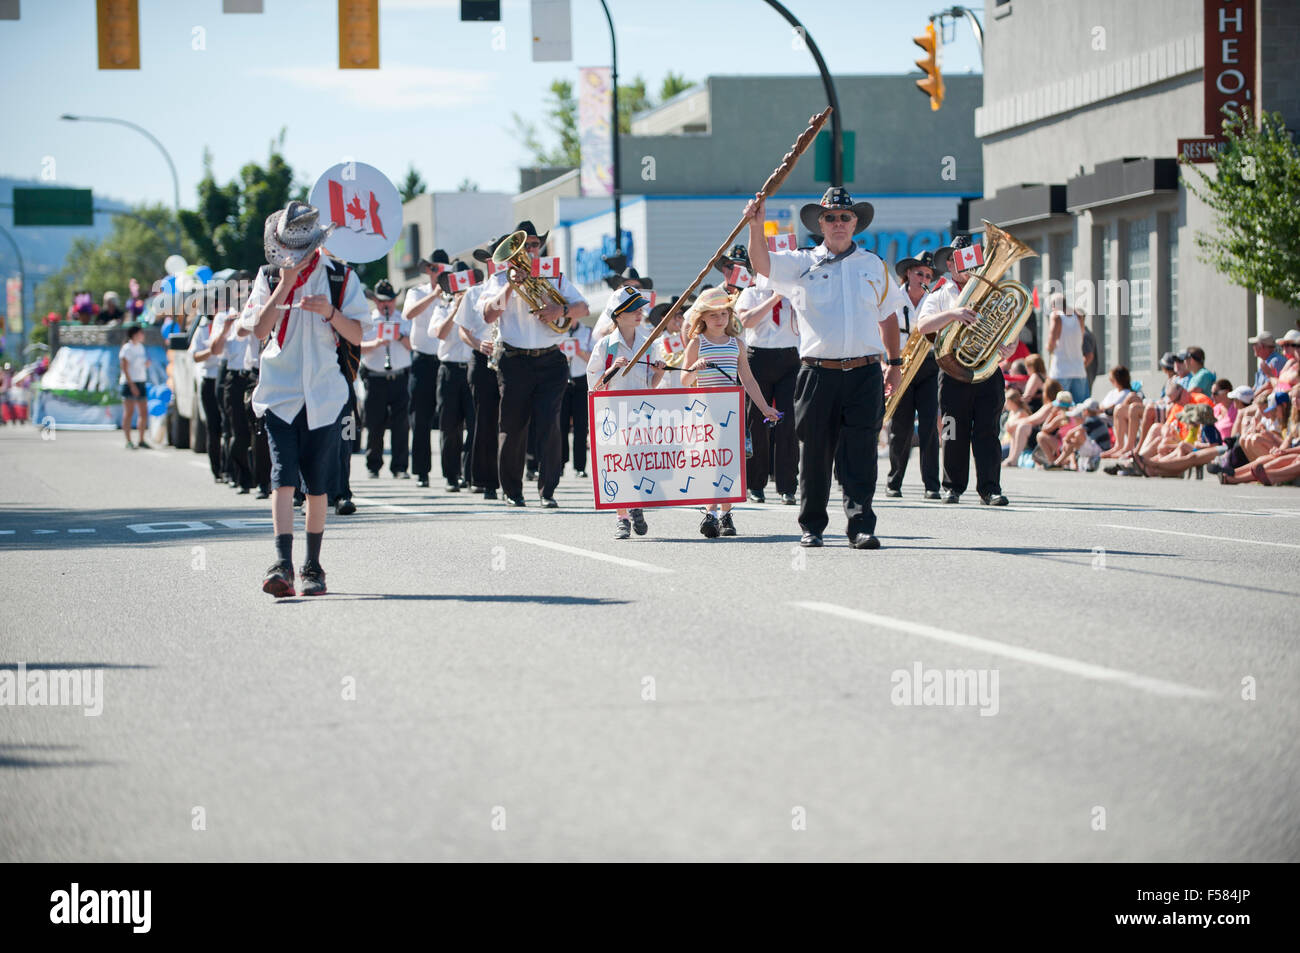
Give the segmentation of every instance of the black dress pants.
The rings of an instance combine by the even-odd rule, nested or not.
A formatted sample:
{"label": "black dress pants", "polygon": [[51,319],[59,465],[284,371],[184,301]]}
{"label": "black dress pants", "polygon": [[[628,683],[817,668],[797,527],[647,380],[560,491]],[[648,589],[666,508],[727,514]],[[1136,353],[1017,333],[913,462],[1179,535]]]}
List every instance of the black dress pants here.
{"label": "black dress pants", "polygon": [[488,357],[476,351],[470,359],[469,383],[474,411],[474,423],[471,450],[470,482],[474,485],[493,490],[499,489],[498,466],[498,433],[500,398],[498,374],[487,365]]}
{"label": "black dress pants", "polygon": [[384,431],[391,428],[392,451],[390,461],[390,469],[393,474],[406,472],[408,465],[409,413],[408,374],[406,370],[395,373],[391,380],[382,372],[369,372],[366,376],[366,389],[365,413],[367,429],[367,468],[376,474],[383,466]]}
{"label": "black dress pants", "polygon": [[413,352],[412,356],[410,405],[412,424],[411,463],[413,473],[418,477],[427,478],[431,470],[431,432],[437,420],[437,396],[439,361],[436,355]]}
{"label": "black dress pants", "polygon": [[442,475],[448,483],[458,483],[462,477],[468,482],[470,476],[475,424],[473,401],[466,365],[444,362],[439,366],[437,393]]}
{"label": "black dress pants", "polygon": [[244,404],[244,395],[253,385],[251,379],[241,372],[227,371],[224,378],[223,405],[225,412],[225,420],[229,422],[231,432],[228,450],[228,466],[231,477],[239,487],[251,489],[253,485],[250,451],[251,443],[251,433]]}
{"label": "black dress pants", "polygon": [[570,377],[561,405],[560,421],[562,466],[570,461],[570,432],[572,435],[572,458],[575,471],[585,472],[588,464],[588,446],[587,442],[589,430],[588,385],[585,374],[575,377]]}
{"label": "black dress pants", "polygon": [[859,533],[875,534],[876,518],[871,506],[877,478],[876,448],[883,417],[883,376],[878,362],[844,371],[801,366],[798,372],[794,397],[796,433],[801,443],[799,523],[803,531],[822,536],[829,521],[827,510],[833,467],[837,464],[847,525],[846,534],[851,539]]}
{"label": "black dress pants", "polygon": [[911,384],[901,397],[892,419],[889,446],[890,469],[886,485],[893,490],[901,489],[911,453],[913,434],[913,421],[917,420],[916,431],[918,438],[921,476],[925,491],[938,491],[940,487],[939,468],[938,396],[938,366],[934,358],[930,353]]}
{"label": "black dress pants", "polygon": [[536,418],[536,436],[539,459],[537,484],[542,498],[551,497],[558,483],[562,466],[559,442],[554,437],[559,424],[559,411],[569,376],[569,361],[558,349],[536,356],[506,353],[499,360],[500,404],[498,435],[498,469],[501,488],[508,498],[522,498],[525,457],[529,435],[529,421]]}
{"label": "black dress pants", "polygon": [[200,396],[206,420],[207,449],[211,470],[214,477],[221,478],[225,476],[222,457],[222,415],[218,390],[218,379],[203,377],[201,384]]}
{"label": "black dress pants", "polygon": [[796,381],[800,366],[797,348],[751,348],[748,352],[750,370],[766,400],[785,415],[779,423],[769,428],[753,403],[748,401],[748,428],[753,442],[753,454],[747,463],[747,483],[750,490],[764,491],[774,462],[776,491],[781,494],[795,494],[798,482],[798,443],[795,432],[794,395]]}
{"label": "black dress pants", "polygon": [[347,402],[341,416],[340,457],[329,496],[331,505],[340,500],[350,500],[352,495],[350,484],[350,472],[351,456],[359,436],[359,418],[356,394],[353,383],[349,381]]}
{"label": "black dress pants", "polygon": [[945,437],[942,448],[943,468],[942,487],[962,495],[968,486],[970,459],[973,453],[976,468],[977,492],[983,496],[1000,495],[1001,446],[999,439],[999,422],[1005,399],[1005,381],[1000,369],[989,378],[980,383],[965,383],[940,371],[938,389],[942,431]]}

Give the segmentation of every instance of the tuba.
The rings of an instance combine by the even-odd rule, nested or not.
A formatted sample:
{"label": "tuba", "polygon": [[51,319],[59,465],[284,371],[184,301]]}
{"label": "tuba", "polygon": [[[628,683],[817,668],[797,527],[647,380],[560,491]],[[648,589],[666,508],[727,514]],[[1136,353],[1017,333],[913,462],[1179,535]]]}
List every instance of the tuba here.
{"label": "tuba", "polygon": [[991,377],[999,364],[998,349],[1004,343],[1014,341],[1029,318],[1032,304],[1028,288],[1013,279],[999,280],[1013,264],[1024,258],[1037,256],[1036,252],[1003,230],[984,220],[984,264],[970,274],[957,306],[977,311],[978,321],[968,326],[955,321],[938,332],[935,348],[937,363],[946,374],[966,382],[979,382]]}
{"label": "tuba", "polygon": [[[548,280],[531,275],[531,260],[525,249],[527,235],[522,229],[503,239],[492,254],[492,261],[497,266],[516,269],[524,275],[521,282],[512,281],[507,270],[507,278],[520,296],[527,302],[530,311],[535,314],[550,304],[565,306],[568,302]],[[545,325],[557,334],[564,333],[572,319],[565,317],[549,322]]]}

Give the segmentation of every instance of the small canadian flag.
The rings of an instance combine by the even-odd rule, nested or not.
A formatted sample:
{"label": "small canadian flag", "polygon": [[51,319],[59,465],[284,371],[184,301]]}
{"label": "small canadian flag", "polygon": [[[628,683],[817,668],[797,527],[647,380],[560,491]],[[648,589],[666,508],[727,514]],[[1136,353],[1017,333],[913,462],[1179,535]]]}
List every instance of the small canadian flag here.
{"label": "small canadian flag", "polygon": [[560,265],[560,258],[556,257],[550,257],[546,258],[540,258],[532,260],[531,273],[533,277],[559,278],[561,274]]}
{"label": "small canadian flag", "polygon": [[562,353],[571,358],[576,355],[578,341],[572,338],[568,338],[560,343],[560,349]]}
{"label": "small canadian flag", "polygon": [[487,275],[492,276],[498,272],[507,270],[508,265],[499,264],[489,258],[486,263]]}
{"label": "small canadian flag", "polygon": [[681,351],[684,346],[680,335],[676,334],[666,334],[661,338],[662,348],[665,354],[672,355]]}
{"label": "small canadian flag", "polygon": [[983,265],[982,246],[977,244],[970,247],[955,249],[952,254],[956,269],[965,271]]}
{"label": "small canadian flag", "polygon": [[656,293],[653,291],[642,291],[642,297],[646,299],[647,303],[646,307],[653,308],[656,303]]}
{"label": "small canadian flag", "polygon": [[396,341],[399,336],[398,332],[399,326],[397,322],[384,321],[380,323],[378,337],[379,341]]}
{"label": "small canadian flag", "polygon": [[782,233],[768,237],[768,243],[769,251],[775,252],[782,251],[791,251],[795,250],[797,245],[796,236],[792,233]]}
{"label": "small canadian flag", "polygon": [[462,292],[467,290],[473,285],[477,283],[476,273],[472,270],[467,269],[465,270],[451,272],[448,276],[448,286],[452,292]]}
{"label": "small canadian flag", "polygon": [[753,279],[749,271],[740,265],[735,265],[728,274],[726,279],[726,283],[739,288],[746,288],[752,283]]}

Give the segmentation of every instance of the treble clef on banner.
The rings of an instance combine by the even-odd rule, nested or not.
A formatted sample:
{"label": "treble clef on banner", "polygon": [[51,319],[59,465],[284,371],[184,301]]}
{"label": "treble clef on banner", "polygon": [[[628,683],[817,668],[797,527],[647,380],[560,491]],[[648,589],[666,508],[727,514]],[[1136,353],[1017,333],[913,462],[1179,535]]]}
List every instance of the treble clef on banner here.
{"label": "treble clef on banner", "polygon": [[612,437],[616,429],[616,425],[612,418],[610,410],[607,406],[605,410],[601,425],[601,431],[604,437],[608,439]]}
{"label": "treble clef on banner", "polygon": [[607,498],[612,498],[616,496],[618,492],[618,484],[614,481],[608,478],[606,471],[601,471],[601,475],[604,492]]}

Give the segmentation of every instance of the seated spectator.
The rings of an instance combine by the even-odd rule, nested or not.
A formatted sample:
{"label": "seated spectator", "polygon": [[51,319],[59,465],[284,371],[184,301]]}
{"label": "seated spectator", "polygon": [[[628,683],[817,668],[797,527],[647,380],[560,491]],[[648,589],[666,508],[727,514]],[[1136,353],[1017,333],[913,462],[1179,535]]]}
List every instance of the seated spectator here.
{"label": "seated spectator", "polygon": [[[1213,409],[1216,420],[1216,426],[1222,440],[1226,443],[1232,434],[1238,411],[1237,403],[1232,399],[1234,388],[1230,381],[1226,379],[1216,379],[1212,387],[1210,396],[1214,403]],[[1249,388],[1244,389],[1254,397]]]}
{"label": "seated spectator", "polygon": [[[1009,443],[1008,455],[1003,465],[1009,467],[1016,467],[1031,438],[1036,437],[1037,430],[1047,418],[1053,408],[1052,403],[1062,390],[1056,381],[1048,379],[1044,384],[1043,395],[1047,402],[1028,416],[1008,425],[1007,432]],[[1026,407],[1030,406],[1026,400]]]}
{"label": "seated spectator", "polygon": [[1108,440],[1101,456],[1107,459],[1131,453],[1137,442],[1136,437],[1142,414],[1142,399],[1133,391],[1130,370],[1122,365],[1115,365],[1107,376],[1112,387],[1098,404],[1102,415],[1109,417],[1108,424],[1114,428],[1115,438],[1114,445]]}
{"label": "seated spectator", "polygon": [[75,293],[73,303],[68,312],[67,317],[68,322],[76,322],[84,325],[93,323],[95,316],[98,312],[98,307],[94,304],[91,292],[83,290]]}
{"label": "seated spectator", "polygon": [[1183,350],[1173,354],[1173,376],[1186,388],[1190,388],[1191,376],[1191,371],[1189,365],[1189,356],[1187,350]]}
{"label": "seated spectator", "polygon": [[1004,397],[1004,401],[1007,413],[1004,421],[1001,441],[1003,458],[1005,461],[1010,451],[1010,432],[1013,425],[1029,416],[1030,412],[1020,392],[1013,387],[1006,387]]}
{"label": "seated spectator", "polygon": [[1215,381],[1216,375],[1205,367],[1204,363],[1205,353],[1200,347],[1193,346],[1186,349],[1185,353],[1186,357],[1185,365],[1188,372],[1186,386],[1188,390],[1200,393],[1205,396],[1209,396],[1211,388]]}
{"label": "seated spectator", "polygon": [[1300,378],[1300,330],[1292,329],[1278,343],[1286,360],[1283,367],[1278,373],[1273,383],[1274,390],[1290,392]]}
{"label": "seated spectator", "polygon": [[1179,413],[1175,421],[1182,437],[1168,449],[1163,449],[1152,457],[1144,457],[1140,454],[1135,455],[1132,464],[1142,475],[1168,477],[1181,475],[1188,470],[1212,462],[1222,448],[1211,405],[1189,402]]}
{"label": "seated spectator", "polygon": [[1037,448],[1032,455],[1035,462],[1046,469],[1052,469],[1054,460],[1061,450],[1061,444],[1070,431],[1080,426],[1077,418],[1072,419],[1069,414],[1074,405],[1074,398],[1068,390],[1061,389],[1050,405],[1050,412],[1042,424],[1036,436]]}
{"label": "seated spectator", "polygon": [[1291,414],[1292,402],[1288,393],[1276,391],[1268,397],[1261,411],[1257,424],[1250,433],[1245,434],[1239,439],[1238,444],[1248,461],[1254,461],[1282,445]]}
{"label": "seated spectator", "polygon": [[1048,378],[1045,364],[1040,354],[1030,354],[1024,361],[1026,371],[1029,375],[1023,390],[1023,395],[1031,412],[1035,412],[1042,407],[1044,396],[1043,389]]}
{"label": "seated spectator", "polygon": [[1283,429],[1280,444],[1254,460],[1231,471],[1225,469],[1219,472],[1220,482],[1229,484],[1257,481],[1265,485],[1274,485],[1294,482],[1300,478],[1300,413],[1284,393],[1272,395],[1266,409],[1270,415],[1289,407],[1287,423]]}
{"label": "seated spectator", "polygon": [[1005,383],[1010,387],[1015,389],[1018,395],[1022,394],[1029,375],[1027,368],[1023,359],[1017,359],[1007,363],[1003,370]]}
{"label": "seated spectator", "polygon": [[1276,378],[1287,362],[1287,358],[1277,346],[1276,339],[1272,333],[1266,331],[1248,340],[1259,363],[1255,378],[1253,390],[1256,395],[1270,391]]}

